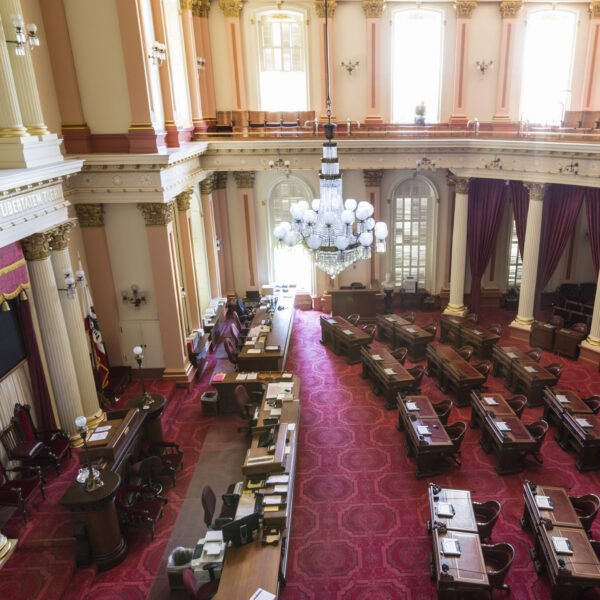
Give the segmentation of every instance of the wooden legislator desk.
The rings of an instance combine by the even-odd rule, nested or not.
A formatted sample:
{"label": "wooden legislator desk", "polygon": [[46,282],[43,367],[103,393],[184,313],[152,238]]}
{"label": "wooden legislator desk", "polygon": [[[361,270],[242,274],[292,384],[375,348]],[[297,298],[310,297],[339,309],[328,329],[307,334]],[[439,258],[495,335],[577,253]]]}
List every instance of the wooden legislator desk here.
{"label": "wooden legislator desk", "polygon": [[593,411],[589,407],[580,397],[577,393],[572,390],[544,388],[543,393],[544,408],[543,417],[546,421],[555,425],[560,428],[554,438],[558,441],[560,437],[560,429],[562,427],[563,416],[565,412],[586,416],[593,415]]}
{"label": "wooden legislator desk", "polygon": [[527,407],[536,407],[542,405],[543,401],[543,389],[547,386],[552,386],[556,385],[558,378],[554,375],[535,362],[530,360],[529,362],[514,361],[512,367],[511,378],[505,384],[510,391],[516,393],[524,393],[527,397]]}
{"label": "wooden legislator desk", "polygon": [[377,339],[381,341],[387,339],[393,346],[394,340],[394,326],[411,325],[410,321],[404,319],[400,316],[395,314],[379,314],[376,316],[377,332]]}
{"label": "wooden legislator desk", "polygon": [[434,340],[436,335],[414,324],[402,325],[394,324],[394,337],[392,342],[394,349],[405,346],[408,350],[408,357],[411,362],[417,362],[425,358],[427,345]]}
{"label": "wooden legislator desk", "polygon": [[448,315],[440,315],[440,343],[449,343],[458,348],[466,344],[471,345],[474,349],[476,356],[482,359],[488,359],[492,357],[492,352],[493,348],[500,338],[500,336],[478,325],[459,317]]}
{"label": "wooden legislator desk", "polygon": [[339,316],[331,317],[320,316],[321,330],[321,343],[325,344],[331,341],[334,354],[346,354],[348,358],[348,364],[356,364],[361,361],[360,354],[361,347],[367,345],[371,342],[371,337],[361,329],[353,325],[345,319]]}
{"label": "wooden legislator desk", "polygon": [[508,382],[512,380],[512,373],[514,362],[530,362],[532,361],[531,357],[517,347],[509,347],[499,346],[495,345],[492,350],[492,359],[494,363],[493,376],[497,377],[501,377]]}
{"label": "wooden legislator desk", "polygon": [[553,349],[555,353],[576,359],[579,353],[579,345],[587,336],[587,334],[582,332],[573,330],[568,328],[560,328],[555,330],[554,339],[554,344]]}
{"label": "wooden legislator desk", "polygon": [[[431,568],[432,578],[437,582],[439,600],[462,598],[466,594],[489,589],[489,583],[472,503],[470,492],[465,490],[444,489],[432,483],[429,487],[430,518],[427,530],[432,533],[433,549],[431,560]],[[457,540],[460,546],[459,556],[445,554],[443,548],[444,540]],[[444,512],[440,515],[442,504],[451,505],[453,516],[444,516]]]}
{"label": "wooden legislator desk", "polygon": [[549,323],[543,323],[538,321],[534,321],[531,326],[529,345],[533,347],[540,347],[548,351],[552,351],[554,346],[554,339],[555,331],[561,327],[558,325],[553,325]]}
{"label": "wooden legislator desk", "polygon": [[[552,600],[574,600],[580,597],[582,590],[600,585],[600,563],[578,518],[569,500],[568,493],[562,488],[525,482],[524,487],[524,513],[521,522],[523,528],[531,528],[535,537],[535,546],[530,552],[538,575],[545,571],[550,581],[552,592]],[[555,538],[566,538],[572,548],[569,553],[556,552]],[[548,497],[553,509],[540,508],[540,503]]]}
{"label": "wooden legislator desk", "polygon": [[346,317],[351,314],[360,314],[360,323],[374,323],[376,319],[376,296],[380,291],[377,289],[340,289],[338,290],[331,290],[330,293],[332,300],[332,316],[337,316]]}

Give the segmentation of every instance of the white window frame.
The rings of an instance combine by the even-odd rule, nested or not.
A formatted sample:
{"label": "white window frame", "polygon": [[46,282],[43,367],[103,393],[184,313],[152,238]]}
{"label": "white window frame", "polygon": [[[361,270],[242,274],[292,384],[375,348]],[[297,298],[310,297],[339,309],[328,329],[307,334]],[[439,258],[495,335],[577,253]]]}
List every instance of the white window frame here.
{"label": "white window frame", "polygon": [[[507,248],[507,288],[517,287],[521,286],[523,260],[518,247],[518,241],[516,235],[516,224],[514,214],[511,210],[510,227]],[[517,246],[517,257],[516,264],[512,264],[511,255],[513,243],[513,233],[515,238],[515,242]],[[511,278],[511,269],[514,265],[515,268],[515,276],[521,271],[521,277],[518,282]]]}

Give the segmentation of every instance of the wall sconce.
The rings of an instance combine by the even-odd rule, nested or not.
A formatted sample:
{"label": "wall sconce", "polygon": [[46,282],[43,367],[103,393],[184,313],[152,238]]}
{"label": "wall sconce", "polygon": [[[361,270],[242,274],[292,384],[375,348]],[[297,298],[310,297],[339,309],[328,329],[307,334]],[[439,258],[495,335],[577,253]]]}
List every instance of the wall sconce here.
{"label": "wall sconce", "polygon": [[125,291],[122,292],[122,299],[124,303],[128,303],[134,306],[136,309],[140,307],[141,304],[146,304],[146,292],[139,291],[138,286],[132,283],[131,288],[132,294],[130,295]]}
{"label": "wall sconce", "polygon": [[220,237],[217,237],[216,240],[216,249],[219,253],[221,250],[222,241]]}
{"label": "wall sconce", "polygon": [[416,161],[416,168],[417,174],[421,170],[429,170],[434,171],[436,168],[436,163],[427,157],[423,157],[422,159]]}
{"label": "wall sconce", "polygon": [[496,169],[501,170],[503,169],[503,165],[501,160],[499,157],[495,156],[493,160],[490,161],[484,165],[484,168],[489,169]]}
{"label": "wall sconce", "polygon": [[[289,178],[291,172],[290,167],[291,164],[289,160],[283,160],[280,155],[276,160],[270,160],[268,164],[270,169],[275,170],[281,170],[281,169],[285,170],[285,176]],[[279,155],[279,150],[278,153]]]}
{"label": "wall sconce", "polygon": [[559,174],[560,173],[571,174],[577,175],[579,166],[578,163],[571,159],[571,163],[568,165],[560,165],[558,169]]}
{"label": "wall sconce", "polygon": [[490,59],[489,63],[484,60],[480,61],[476,61],[476,65],[477,67],[480,71],[482,75],[485,74],[488,69],[492,66],[494,61]]}
{"label": "wall sconce", "polygon": [[166,45],[155,40],[152,45],[150,53],[147,55],[153,64],[160,67],[164,61],[166,57]]}
{"label": "wall sconce", "polygon": [[6,43],[15,44],[15,55],[20,56],[25,56],[25,49],[28,43],[31,50],[40,45],[39,39],[37,35],[37,26],[34,24],[27,24],[27,35],[24,31],[25,27],[24,21],[21,15],[18,14],[13,16],[13,25],[15,29],[15,40],[6,40]]}
{"label": "wall sconce", "polygon": [[66,291],[68,299],[74,299],[76,296],[76,286],[82,287],[85,283],[84,274],[83,270],[79,269],[75,272],[75,277],[73,277],[72,269],[69,267],[65,267],[63,270],[64,279],[66,288],[56,288],[60,291]]}
{"label": "wall sconce", "polygon": [[350,76],[351,74],[352,76],[352,72],[357,69],[359,65],[359,61],[352,62],[354,61],[349,60],[347,64],[343,61],[341,62],[341,66],[346,69]]}
{"label": "wall sconce", "polygon": [[196,60],[196,66],[198,70],[204,70],[205,68],[206,63],[205,59],[201,57],[197,57]]}

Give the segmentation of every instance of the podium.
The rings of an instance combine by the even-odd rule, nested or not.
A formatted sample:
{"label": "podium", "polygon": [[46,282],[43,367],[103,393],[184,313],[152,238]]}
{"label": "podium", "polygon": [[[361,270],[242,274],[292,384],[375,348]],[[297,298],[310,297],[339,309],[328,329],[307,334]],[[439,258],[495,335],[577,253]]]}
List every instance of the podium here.
{"label": "podium", "polygon": [[356,313],[360,315],[360,323],[375,323],[376,319],[376,295],[379,290],[373,289],[349,289],[345,290],[331,290],[330,292],[332,299],[332,316],[340,316],[344,318],[351,314]]}

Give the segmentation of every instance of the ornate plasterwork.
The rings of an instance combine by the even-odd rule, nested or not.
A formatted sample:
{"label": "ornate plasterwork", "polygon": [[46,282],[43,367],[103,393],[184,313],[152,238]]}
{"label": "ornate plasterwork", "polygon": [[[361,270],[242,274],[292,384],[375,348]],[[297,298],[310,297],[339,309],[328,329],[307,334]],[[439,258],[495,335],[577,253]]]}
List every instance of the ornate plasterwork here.
{"label": "ornate plasterwork", "polygon": [[69,221],[59,225],[48,232],[47,232],[50,236],[50,248],[54,251],[59,251],[68,248],[70,241],[70,233],[74,226],[74,221]]}
{"label": "ornate plasterwork", "polygon": [[363,177],[364,183],[366,187],[380,187],[382,179],[384,173],[383,169],[372,169],[370,170],[363,170]]}
{"label": "ornate plasterwork", "polygon": [[176,196],[176,200],[177,210],[180,212],[184,212],[190,209],[191,205],[191,200],[193,193],[193,189],[191,188],[181,193]]}
{"label": "ornate plasterwork", "polygon": [[224,189],[226,188],[228,172],[224,171],[219,171],[215,173],[214,184],[214,189]]}
{"label": "ornate plasterwork", "polygon": [[543,200],[547,186],[547,184],[527,182],[524,182],[524,186],[529,190],[529,200]]}
{"label": "ornate plasterwork", "polygon": [[590,16],[591,18],[596,19],[600,18],[600,0],[592,0],[590,3],[589,8]]}
{"label": "ornate plasterwork", "polygon": [[477,2],[474,0],[456,0],[454,6],[456,13],[457,18],[471,18],[473,11],[477,6]]}
{"label": "ornate plasterwork", "polygon": [[458,194],[468,194],[469,190],[470,180],[471,179],[462,177],[457,177],[455,184],[455,192]]}
{"label": "ornate plasterwork", "polygon": [[74,206],[79,221],[80,227],[100,227],[104,226],[104,215],[103,204],[78,204]]}
{"label": "ornate plasterwork", "polygon": [[499,6],[502,18],[516,18],[523,5],[522,0],[502,0]]}
{"label": "ornate plasterwork", "polygon": [[163,226],[172,222],[173,218],[173,209],[174,205],[173,201],[168,203],[138,203],[138,209],[142,212],[146,226]]}
{"label": "ornate plasterwork", "polygon": [[50,234],[46,232],[36,233],[28,237],[21,240],[21,245],[25,259],[28,261],[37,261],[47,259],[50,255]]}
{"label": "ornate plasterwork", "polygon": [[219,0],[219,7],[223,10],[225,17],[239,17],[243,6],[243,0]]}
{"label": "ornate plasterwork", "polygon": [[192,11],[194,16],[201,17],[208,17],[210,9],[210,0],[193,0]]}
{"label": "ornate plasterwork", "polygon": [[200,182],[200,189],[201,195],[208,195],[212,193],[216,186],[216,174],[212,174]]}
{"label": "ornate plasterwork", "polygon": [[194,2],[194,0],[180,0],[180,9],[183,10],[192,10]]}
{"label": "ornate plasterwork", "polygon": [[384,4],[384,0],[362,0],[362,7],[364,11],[366,18],[381,18],[383,12]]}
{"label": "ornate plasterwork", "polygon": [[[325,0],[314,0],[314,6],[316,11],[319,18],[325,18]],[[327,9],[327,14],[328,18],[333,18],[335,10],[337,6],[337,0],[328,0],[327,5],[328,11]]]}
{"label": "ornate plasterwork", "polygon": [[236,184],[238,188],[253,188],[255,175],[255,171],[235,171],[233,173]]}

